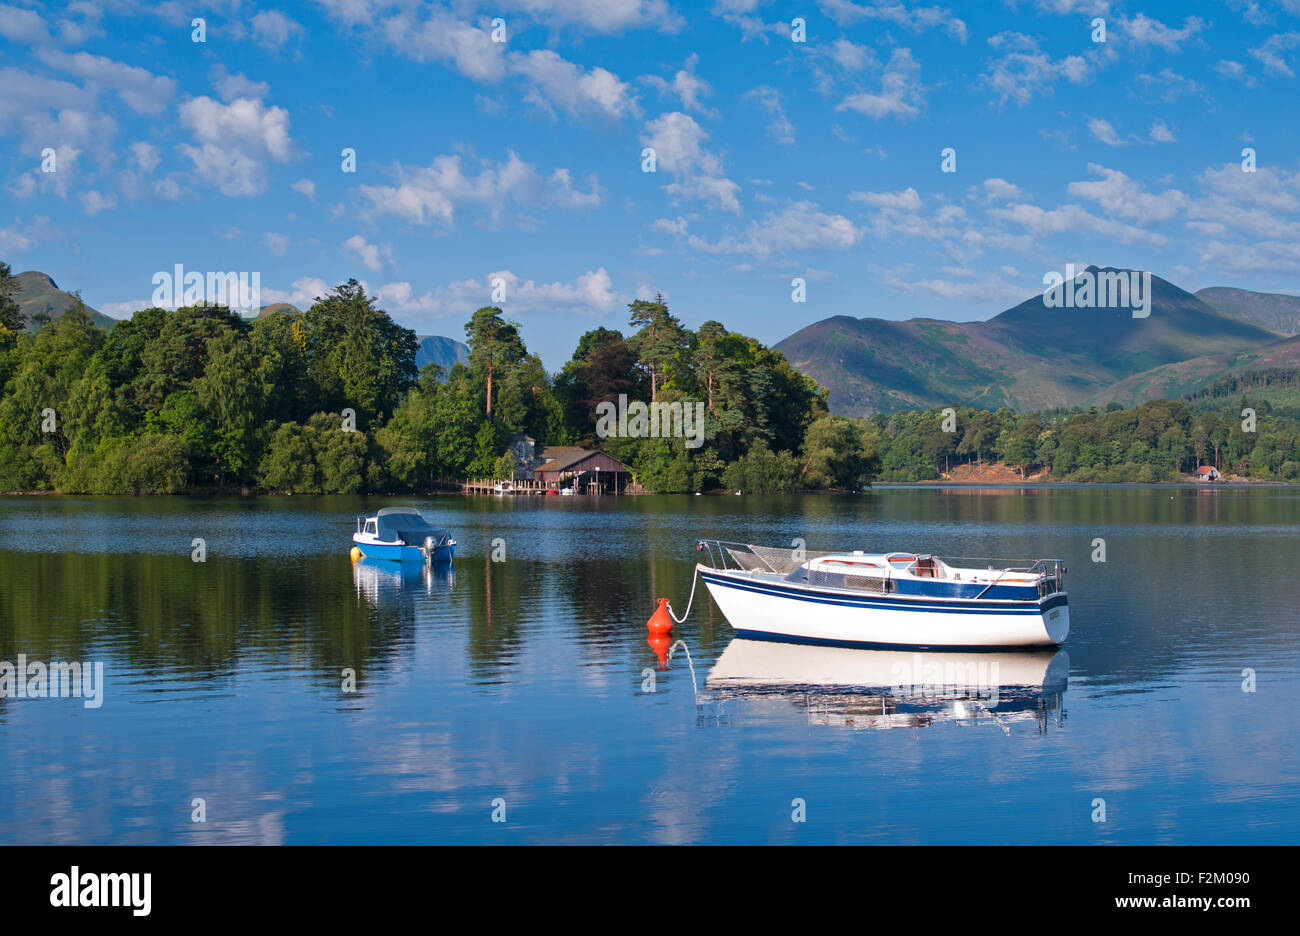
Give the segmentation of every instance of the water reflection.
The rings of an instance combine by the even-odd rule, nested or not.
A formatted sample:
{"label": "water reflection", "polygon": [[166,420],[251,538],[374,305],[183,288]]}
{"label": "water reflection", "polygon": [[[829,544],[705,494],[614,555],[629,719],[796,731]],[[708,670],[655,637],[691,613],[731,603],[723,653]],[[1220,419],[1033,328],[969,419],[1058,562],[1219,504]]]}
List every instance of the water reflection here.
{"label": "water reflection", "polygon": [[451,591],[455,583],[455,568],[449,563],[422,564],[396,562],[363,558],[353,562],[352,567],[353,580],[357,595],[364,598],[372,605],[377,606],[384,598],[421,593],[431,597],[438,592]]}
{"label": "water reflection", "polygon": [[706,678],[706,701],[740,700],[750,715],[787,714],[793,709],[805,714],[809,724],[860,729],[919,728],[941,723],[995,725],[1009,731],[1011,723],[1035,721],[1041,733],[1064,719],[1063,698],[1068,684],[1069,657],[1065,650],[976,653],[847,649],[736,638],[728,645]]}

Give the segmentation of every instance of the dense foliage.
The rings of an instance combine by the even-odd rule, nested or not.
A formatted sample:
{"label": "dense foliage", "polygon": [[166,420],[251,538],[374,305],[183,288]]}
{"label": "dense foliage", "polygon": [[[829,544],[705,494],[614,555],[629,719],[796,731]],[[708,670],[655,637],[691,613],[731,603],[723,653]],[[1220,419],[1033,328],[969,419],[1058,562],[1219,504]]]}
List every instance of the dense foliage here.
{"label": "dense foliage", "polygon": [[[498,307],[480,308],[466,325],[470,361],[416,372],[416,335],[393,322],[355,280],[339,286],[302,313],[275,311],[249,322],[217,306],[143,310],[108,331],[96,327],[80,301],[63,316],[24,333],[9,268],[0,263],[0,489],[107,493],[243,489],[324,493],[423,490],[468,477],[505,477],[513,467],[512,442],[526,434],[538,443],[600,447],[632,467],[637,481],[650,491],[856,489],[876,478],[897,481],[933,479],[959,463],[997,461],[1071,480],[1163,480],[1186,473],[1204,460],[1248,476],[1300,480],[1297,420],[1259,403],[1259,431],[1244,433],[1230,406],[1155,401],[1138,408],[1023,414],[957,409],[947,432],[942,410],[853,419],[827,413],[826,391],[791,367],[781,354],[712,320],[691,331],[672,315],[661,296],[629,305],[630,334],[601,326],[582,335],[570,360],[552,376]],[[600,407],[621,399],[703,409],[703,429],[692,438],[610,436],[598,432]]]}
{"label": "dense foliage", "polygon": [[[943,432],[944,413],[934,410],[872,417],[880,433],[881,481],[907,481],[935,479],[958,464],[1005,463],[1027,476],[1048,471],[1052,479],[1069,481],[1140,482],[1183,480],[1200,465],[1214,465],[1226,473],[1263,480],[1300,481],[1300,419],[1275,411],[1266,398],[1251,402],[1243,395],[1233,403],[1221,395],[1213,408],[1203,406],[1198,412],[1185,401],[1153,400],[1128,410],[1113,402],[1105,407],[1023,414],[1004,409],[991,412],[956,407],[954,432]],[[1249,419],[1242,415],[1247,409],[1255,412],[1253,431]]]}

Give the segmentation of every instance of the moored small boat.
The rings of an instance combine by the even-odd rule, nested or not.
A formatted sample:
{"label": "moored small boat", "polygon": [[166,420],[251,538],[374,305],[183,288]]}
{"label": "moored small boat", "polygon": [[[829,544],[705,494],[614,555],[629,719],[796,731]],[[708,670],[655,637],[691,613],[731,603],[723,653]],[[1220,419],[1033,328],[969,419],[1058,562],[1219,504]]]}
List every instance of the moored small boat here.
{"label": "moored small boat", "polygon": [[447,563],[453,561],[456,542],[447,531],[433,527],[418,510],[411,508],[383,508],[373,517],[357,517],[357,530],[352,537],[355,546],[365,558],[409,562]]}
{"label": "moored small boat", "polygon": [[933,555],[903,552],[869,554],[865,552],[815,553],[701,539],[696,549],[707,552],[710,564],[697,563],[697,571],[724,616],[741,637],[836,646],[982,649],[1060,645],[1069,631],[1068,596],[1064,589],[1065,567],[1060,559],[1025,561],[943,559]]}

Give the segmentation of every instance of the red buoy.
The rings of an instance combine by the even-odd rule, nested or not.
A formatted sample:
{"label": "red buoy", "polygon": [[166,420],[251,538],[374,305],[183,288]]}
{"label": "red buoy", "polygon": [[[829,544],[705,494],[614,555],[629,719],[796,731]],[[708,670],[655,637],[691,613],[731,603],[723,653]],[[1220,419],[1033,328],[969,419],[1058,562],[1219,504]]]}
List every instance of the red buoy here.
{"label": "red buoy", "polygon": [[658,669],[668,669],[668,658],[667,654],[671,647],[671,639],[667,634],[660,632],[652,632],[646,641],[655,653],[658,659]]}
{"label": "red buoy", "polygon": [[672,630],[673,622],[668,610],[669,599],[665,598],[658,598],[658,607],[647,623],[648,630],[653,634],[666,634]]}

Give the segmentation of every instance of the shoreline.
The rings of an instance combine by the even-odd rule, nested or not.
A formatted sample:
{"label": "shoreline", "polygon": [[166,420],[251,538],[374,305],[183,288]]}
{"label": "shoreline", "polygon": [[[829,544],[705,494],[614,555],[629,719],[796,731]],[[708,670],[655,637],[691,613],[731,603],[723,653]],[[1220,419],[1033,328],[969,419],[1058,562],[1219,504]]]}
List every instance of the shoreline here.
{"label": "shoreline", "polygon": [[[759,495],[722,489],[702,492],[648,492],[622,496],[640,497],[653,496],[818,496],[865,494],[878,489],[929,487],[933,488],[1006,489],[1028,488],[1147,487],[1208,489],[1258,487],[1300,487],[1300,482],[1258,479],[1242,479],[1202,482],[1193,480],[1144,482],[1132,481],[1064,481],[1045,479],[982,481],[939,479],[925,479],[912,481],[887,481],[874,482],[858,491],[843,489],[811,489]],[[112,493],[42,490],[22,491],[0,491],[0,497],[165,498],[344,497],[379,498],[416,497],[474,497],[503,498],[516,496],[444,491],[399,491],[359,493],[262,491],[246,489],[223,490],[201,489],[173,492],[134,492]],[[584,498],[607,498],[613,495],[585,495],[575,495]]]}

